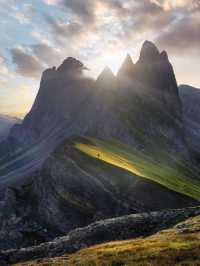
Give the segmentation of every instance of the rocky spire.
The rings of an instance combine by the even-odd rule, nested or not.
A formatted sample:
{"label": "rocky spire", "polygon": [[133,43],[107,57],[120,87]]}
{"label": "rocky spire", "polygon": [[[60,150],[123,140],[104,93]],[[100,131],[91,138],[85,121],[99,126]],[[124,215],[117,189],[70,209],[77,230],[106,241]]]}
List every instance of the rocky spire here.
{"label": "rocky spire", "polygon": [[98,87],[111,88],[115,85],[116,78],[111,69],[107,66],[103,69],[103,70],[98,77],[96,81],[96,86]]}
{"label": "rocky spire", "polygon": [[76,59],[72,57],[68,57],[68,58],[64,60],[62,64],[58,67],[57,71],[69,71],[78,70],[83,71],[81,70],[87,69],[83,64],[83,63]]}
{"label": "rocky spire", "polygon": [[107,80],[111,80],[109,79],[114,80],[115,78],[115,77],[111,69],[107,66],[106,66],[100,74],[97,79],[97,82],[105,81]]}
{"label": "rocky spire", "polygon": [[164,61],[165,61],[169,62],[168,55],[166,51],[162,51],[160,54],[161,59]]}
{"label": "rocky spire", "polygon": [[154,61],[160,58],[160,54],[158,49],[155,45],[155,44],[149,41],[145,41],[142,47],[140,54],[139,61],[142,62],[146,63],[147,62],[154,60]]}
{"label": "rocky spire", "polygon": [[132,74],[134,70],[134,64],[130,55],[128,53],[123,63],[118,72],[118,76],[120,77],[121,76],[128,76]]}

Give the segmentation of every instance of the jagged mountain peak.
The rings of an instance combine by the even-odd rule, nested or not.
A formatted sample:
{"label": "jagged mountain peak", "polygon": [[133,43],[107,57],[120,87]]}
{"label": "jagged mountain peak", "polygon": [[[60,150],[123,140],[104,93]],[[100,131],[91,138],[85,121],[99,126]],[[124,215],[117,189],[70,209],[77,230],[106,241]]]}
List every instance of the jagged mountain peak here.
{"label": "jagged mountain peak", "polygon": [[116,78],[114,74],[111,69],[107,66],[103,69],[103,70],[98,77],[96,81],[97,86],[112,87],[112,86],[115,82]]}
{"label": "jagged mountain peak", "polygon": [[105,73],[109,73],[113,75],[114,75],[110,67],[108,66],[106,66],[103,70],[102,72]]}
{"label": "jagged mountain peak", "polygon": [[133,63],[131,55],[128,53],[125,58],[125,59],[124,63],[129,64],[133,64],[134,66],[134,63]]}
{"label": "jagged mountain peak", "polygon": [[[146,135],[159,136],[162,128],[165,134],[176,136],[177,132],[181,130],[175,125],[173,117],[177,120],[181,128],[182,124],[181,102],[179,98],[177,84],[171,63],[162,60],[168,56],[165,52],[160,53],[154,44],[150,42],[145,42],[142,47],[141,58],[148,58],[153,55],[159,56],[158,60],[140,61],[134,64],[130,55],[127,55],[116,78],[107,66],[95,81],[84,76],[82,72],[85,68],[83,63],[72,57],[68,57],[57,69],[54,67],[46,70],[43,74],[38,94],[31,110],[20,126],[11,133],[19,143],[31,144],[39,141],[56,130],[59,137],[56,136],[56,140],[52,140],[52,148],[63,138],[68,136],[90,134],[96,136],[120,139],[129,144],[133,143],[137,146],[143,145],[137,139],[137,135],[130,133],[129,127],[137,128],[144,128]],[[134,117],[127,126],[121,117],[121,109],[127,111],[124,115],[127,120],[134,114]],[[164,122],[166,119],[171,127],[169,131]],[[47,154],[50,145],[46,145],[44,149]],[[151,128],[155,123],[155,129]],[[169,134],[170,130],[174,132]],[[180,142],[182,146],[182,138]]]}
{"label": "jagged mountain peak", "polygon": [[130,55],[131,54],[127,54],[125,59],[122,64],[122,65],[119,70],[118,73],[119,77],[121,75],[128,75],[133,72],[134,68],[134,64],[132,59]]}
{"label": "jagged mountain peak", "polygon": [[104,79],[108,79],[106,78],[110,79],[110,78],[114,79],[115,77],[111,69],[107,66],[106,66],[100,74],[97,79],[97,81]]}
{"label": "jagged mountain peak", "polygon": [[168,55],[166,51],[165,50],[160,53],[161,58],[165,61],[169,61]]}
{"label": "jagged mountain peak", "polygon": [[158,49],[154,43],[149,41],[145,41],[142,46],[142,48],[140,54],[139,61],[142,62],[148,62],[150,60],[155,60],[159,58],[160,56],[159,50]]}
{"label": "jagged mountain peak", "polygon": [[127,54],[123,63],[123,66],[130,67],[134,66],[134,64],[132,58],[130,54]]}
{"label": "jagged mountain peak", "polygon": [[[55,66],[51,68],[46,69],[43,73],[42,76],[42,81],[51,80],[57,78],[64,77],[68,77],[72,75],[73,77],[79,75],[81,76],[83,70],[88,70],[88,68],[86,68],[82,62],[72,57],[67,57],[57,69],[56,68]],[[66,75],[67,73],[71,75]]]}
{"label": "jagged mountain peak", "polygon": [[57,71],[63,71],[74,70],[78,70],[83,71],[81,70],[87,69],[84,65],[83,63],[76,59],[72,57],[69,57],[65,59],[62,64],[58,67]]}
{"label": "jagged mountain peak", "polygon": [[147,40],[145,40],[142,46],[145,50],[146,47],[147,49],[150,48],[158,50],[158,49],[155,44],[151,41]]}

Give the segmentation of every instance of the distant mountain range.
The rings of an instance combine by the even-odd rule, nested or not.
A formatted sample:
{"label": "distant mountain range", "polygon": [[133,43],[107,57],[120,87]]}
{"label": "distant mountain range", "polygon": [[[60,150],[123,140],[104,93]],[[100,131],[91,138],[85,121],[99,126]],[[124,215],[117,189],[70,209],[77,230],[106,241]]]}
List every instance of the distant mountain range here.
{"label": "distant mountain range", "polygon": [[171,208],[177,208],[198,205],[200,200],[199,155],[198,146],[200,142],[198,138],[200,127],[198,99],[199,95],[199,90],[184,85],[178,88],[173,68],[165,51],[160,52],[153,43],[146,41],[142,47],[139,60],[134,64],[129,54],[125,59],[116,77],[107,66],[95,81],[83,74],[87,69],[81,62],[71,57],[67,58],[58,68],[50,68],[43,73],[38,94],[30,111],[21,123],[13,126],[7,138],[0,143],[0,184],[4,191],[1,196],[0,209],[0,248],[5,248],[27,246],[49,240],[65,233],[79,226],[85,226],[97,220],[133,213]]}
{"label": "distant mountain range", "polygon": [[1,141],[7,137],[9,133],[9,131],[15,124],[19,124],[21,121],[22,120],[6,115],[0,115],[0,141]]}

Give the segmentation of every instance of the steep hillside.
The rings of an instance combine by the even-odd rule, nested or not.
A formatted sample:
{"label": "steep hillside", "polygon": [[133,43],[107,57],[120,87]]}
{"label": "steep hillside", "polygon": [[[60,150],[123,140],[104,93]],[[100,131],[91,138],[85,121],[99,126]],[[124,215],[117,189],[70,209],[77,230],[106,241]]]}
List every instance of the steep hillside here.
{"label": "steep hillside", "polygon": [[186,162],[177,157],[171,157],[164,151],[160,151],[155,149],[155,153],[157,152],[159,160],[155,160],[156,155],[151,155],[141,151],[139,151],[129,148],[119,142],[111,141],[101,141],[96,139],[87,140],[86,143],[77,142],[75,145],[76,148],[90,156],[119,167],[127,170],[138,176],[143,177],[149,179],[166,187],[172,190],[183,194],[200,201],[200,187],[199,170],[195,168],[189,168],[188,170],[189,165],[185,164]]}
{"label": "steep hillside", "polygon": [[[90,223],[102,219],[133,213],[139,213],[144,211],[159,210],[169,208],[176,208],[196,205],[200,204],[193,199],[199,199],[199,187],[195,187],[198,181],[194,179],[188,178],[183,168],[178,165],[168,166],[158,162],[142,153],[137,151],[131,151],[124,147],[100,141],[94,141],[100,145],[98,146],[91,145],[91,141],[84,138],[75,138],[70,141],[66,139],[45,162],[42,169],[27,179],[26,185],[10,188],[0,206],[0,248],[4,249],[13,248],[17,248],[43,242],[63,234],[77,227],[88,225]],[[85,147],[94,153],[90,154],[80,151],[83,147],[86,152]]]}
{"label": "steep hillside", "polygon": [[199,104],[200,100],[200,90],[197,88],[192,87],[187,85],[180,85],[179,88],[180,97],[182,102],[183,110],[183,116],[185,124],[185,130],[187,138],[187,140],[192,149],[199,153],[200,145],[200,137],[199,139],[200,133],[200,108]]}

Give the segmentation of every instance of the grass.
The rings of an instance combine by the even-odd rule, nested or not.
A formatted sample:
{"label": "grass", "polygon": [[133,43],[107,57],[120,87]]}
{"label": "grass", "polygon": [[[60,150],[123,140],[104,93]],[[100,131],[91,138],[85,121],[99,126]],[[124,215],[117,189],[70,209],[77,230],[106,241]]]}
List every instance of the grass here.
{"label": "grass", "polygon": [[[188,196],[196,200],[200,201],[200,180],[195,177],[194,179],[191,168],[190,171],[185,171],[184,165],[181,169],[181,162],[177,160],[173,164],[163,163],[156,160],[144,153],[135,149],[132,149],[123,144],[116,141],[105,141],[94,139],[88,139],[88,141],[82,141],[75,142],[75,148],[84,153],[92,157],[105,162],[112,165],[119,167],[128,171],[140,177],[148,179],[153,181],[169,189]],[[196,173],[193,174],[196,176]]]}
{"label": "grass", "polygon": [[152,236],[145,238],[139,238],[134,240],[111,242],[81,250],[71,255],[57,258],[52,258],[18,264],[16,266],[36,266],[34,265],[43,266],[85,266],[173,266],[187,266],[185,265],[195,266],[200,265],[200,215],[187,221],[171,229],[165,230]]}
{"label": "grass", "polygon": [[[82,250],[69,257],[69,265],[78,266],[110,266],[119,265],[128,266],[139,265],[143,266],[148,265],[157,266],[166,265],[199,265],[200,257],[200,237],[199,228],[196,232],[191,231],[186,233],[179,233],[178,230],[173,228],[147,238],[126,241],[112,242]],[[199,219],[195,222],[199,223]]]}

